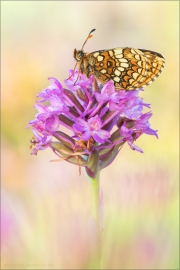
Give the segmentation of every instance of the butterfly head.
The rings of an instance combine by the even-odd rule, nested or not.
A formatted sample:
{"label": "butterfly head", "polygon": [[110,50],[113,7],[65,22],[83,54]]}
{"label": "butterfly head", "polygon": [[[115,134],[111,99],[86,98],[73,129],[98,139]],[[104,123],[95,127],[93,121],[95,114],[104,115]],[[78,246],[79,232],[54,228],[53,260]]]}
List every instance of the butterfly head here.
{"label": "butterfly head", "polygon": [[77,62],[80,62],[85,54],[83,50],[78,50],[74,49],[74,57]]}
{"label": "butterfly head", "polygon": [[89,34],[84,43],[81,50],[76,50],[75,48],[74,53],[74,57],[77,62],[80,62],[85,54],[83,50],[84,47],[88,39],[92,37],[91,33],[95,31],[95,29],[92,29]]}

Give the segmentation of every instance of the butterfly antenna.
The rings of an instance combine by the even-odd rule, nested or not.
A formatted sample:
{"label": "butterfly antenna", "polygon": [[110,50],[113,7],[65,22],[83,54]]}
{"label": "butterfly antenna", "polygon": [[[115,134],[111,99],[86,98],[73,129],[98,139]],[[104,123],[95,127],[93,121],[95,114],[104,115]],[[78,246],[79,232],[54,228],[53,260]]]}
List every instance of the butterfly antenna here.
{"label": "butterfly antenna", "polygon": [[88,39],[92,37],[93,35],[90,34],[96,30],[97,29],[92,29],[89,34],[83,45],[81,50],[83,50],[84,47]]}

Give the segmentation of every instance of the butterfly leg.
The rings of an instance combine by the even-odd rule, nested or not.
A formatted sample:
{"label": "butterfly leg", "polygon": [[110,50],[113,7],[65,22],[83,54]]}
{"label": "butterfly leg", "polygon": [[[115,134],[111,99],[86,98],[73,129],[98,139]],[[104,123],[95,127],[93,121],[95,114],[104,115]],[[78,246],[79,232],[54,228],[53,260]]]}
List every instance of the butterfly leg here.
{"label": "butterfly leg", "polygon": [[74,75],[75,69],[77,65],[77,63],[76,63],[72,73],[67,79],[68,80]]}
{"label": "butterfly leg", "polygon": [[78,71],[78,75],[74,83],[74,85],[75,85],[79,77],[80,72],[80,68]]}

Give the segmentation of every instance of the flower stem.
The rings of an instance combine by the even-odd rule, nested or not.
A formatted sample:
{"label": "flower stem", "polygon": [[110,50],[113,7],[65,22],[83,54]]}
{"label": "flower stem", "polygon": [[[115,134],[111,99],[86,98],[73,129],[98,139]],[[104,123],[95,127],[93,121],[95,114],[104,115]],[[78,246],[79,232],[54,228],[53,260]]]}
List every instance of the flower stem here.
{"label": "flower stem", "polygon": [[100,171],[99,169],[97,174],[95,178],[91,178],[88,176],[90,182],[91,194],[91,199],[92,215],[91,219],[90,236],[90,269],[101,269],[101,231],[102,233],[101,225],[101,221],[100,202],[100,186],[99,182],[100,176]]}

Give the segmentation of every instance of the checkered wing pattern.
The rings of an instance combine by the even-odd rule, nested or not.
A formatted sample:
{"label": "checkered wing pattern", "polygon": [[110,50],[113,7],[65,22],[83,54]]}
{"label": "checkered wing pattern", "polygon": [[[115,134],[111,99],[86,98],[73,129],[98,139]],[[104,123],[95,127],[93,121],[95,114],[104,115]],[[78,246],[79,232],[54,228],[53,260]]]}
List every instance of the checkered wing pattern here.
{"label": "checkered wing pattern", "polygon": [[124,89],[129,90],[139,88],[148,85],[154,81],[161,73],[165,63],[165,59],[161,54],[151,51],[142,49],[126,48],[116,48],[109,50],[102,50],[91,53],[86,55],[87,70],[89,71],[88,75],[94,74],[97,79],[103,84],[109,80],[113,80],[115,85],[116,89]]}

